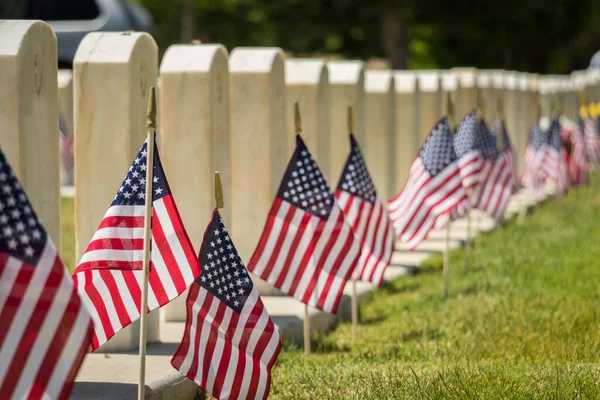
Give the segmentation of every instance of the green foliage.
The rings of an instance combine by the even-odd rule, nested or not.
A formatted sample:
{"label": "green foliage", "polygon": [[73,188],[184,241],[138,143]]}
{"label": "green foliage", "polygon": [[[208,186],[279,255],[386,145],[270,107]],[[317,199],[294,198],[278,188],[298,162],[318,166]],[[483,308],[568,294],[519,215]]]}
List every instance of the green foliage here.
{"label": "green foliage", "polygon": [[596,216],[600,214],[600,183],[597,178],[592,187],[579,189],[569,194],[559,203],[549,201],[529,215],[522,227],[513,222],[482,238],[482,248],[472,252],[471,271],[465,272],[463,250],[456,250],[451,254],[450,297],[445,300],[442,295],[441,258],[435,257],[428,261],[425,269],[414,277],[402,277],[374,293],[372,301],[362,304],[358,344],[351,343],[351,323],[342,323],[329,336],[316,338],[324,344],[307,360],[300,349],[283,351],[274,368],[271,399],[372,399],[389,398],[462,399],[597,398],[600,392],[600,320],[597,314],[600,307],[600,248],[597,244],[600,231]]}
{"label": "green foliage", "polygon": [[[382,42],[382,17],[388,13],[399,13],[407,32],[410,52],[409,68],[447,68],[466,65],[484,68],[502,68],[544,73],[563,73],[587,67],[591,57],[600,47],[600,0],[537,0],[473,1],[467,0],[449,1],[335,0],[315,1],[293,0],[194,0],[197,36],[204,42],[222,43],[229,49],[239,46],[278,46],[299,56],[318,54],[337,54],[350,58],[386,57]],[[181,1],[139,0],[151,13],[157,26],[159,44],[163,52],[168,45],[179,42],[181,22]]]}

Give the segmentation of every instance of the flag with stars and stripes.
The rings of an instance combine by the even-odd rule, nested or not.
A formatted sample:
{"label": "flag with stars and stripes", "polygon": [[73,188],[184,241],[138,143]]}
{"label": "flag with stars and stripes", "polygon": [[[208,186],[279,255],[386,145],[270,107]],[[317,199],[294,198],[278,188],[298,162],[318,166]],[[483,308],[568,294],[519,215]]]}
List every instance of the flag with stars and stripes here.
{"label": "flag with stars and stripes", "polygon": [[[504,215],[505,208],[511,195],[516,191],[516,183],[514,179],[514,170],[511,164],[512,160],[512,155],[505,156],[504,153],[512,153],[510,149],[503,123],[501,123],[495,128],[503,131],[492,133],[489,129],[485,121],[481,121],[481,125],[478,134],[478,139],[480,151],[483,157],[482,166],[480,174],[482,178],[479,184],[475,186],[471,196],[471,206],[485,212],[491,217],[497,220],[501,220]],[[502,151],[498,150],[497,135],[501,134],[503,138]]]}
{"label": "flag with stars and stripes", "polygon": [[593,166],[597,171],[600,171],[600,134],[598,130],[598,123],[593,117],[588,117],[583,120],[582,127],[583,132],[585,140],[586,155],[588,159]]}
{"label": "flag with stars and stripes", "polygon": [[254,286],[244,265],[237,252],[217,210],[214,210],[213,217],[206,230],[199,254],[199,259],[202,270],[201,274],[191,285],[187,300],[187,316],[183,338],[171,361],[174,368],[198,384],[217,399],[266,399],[270,388],[270,371],[278,356],[281,346],[281,338],[262,302],[258,292]]}
{"label": "flag with stars and stripes", "polygon": [[453,139],[448,120],[445,116],[436,125],[427,138],[411,166],[408,180],[403,190],[389,201],[390,215],[397,235],[407,244],[410,249],[414,249],[427,235],[432,228],[441,227],[448,219],[448,213],[462,202],[466,201],[467,194],[463,186],[457,157],[453,144]]}
{"label": "flag with stars and stripes", "polygon": [[541,167],[544,156],[544,134],[541,129],[539,121],[536,121],[531,129],[524,157],[524,171],[521,179],[523,186],[533,189],[538,200],[544,199],[545,195],[544,189],[545,185],[545,179]]}
{"label": "flag with stars and stripes", "polygon": [[563,127],[561,131],[561,135],[566,143],[568,159],[567,166],[568,167],[570,183],[574,185],[582,185],[587,184],[588,180],[589,162],[586,145],[586,140],[584,131],[585,127],[585,121],[580,119],[578,124],[574,124],[568,127]]}
{"label": "flag with stars and stripes", "polygon": [[62,117],[59,117],[59,142],[60,156],[61,162],[65,171],[70,172],[74,169],[74,147],[73,136],[66,130],[66,126],[64,122]]}
{"label": "flag with stars and stripes", "polygon": [[[92,352],[120,330],[140,317],[143,259],[145,193],[146,183],[147,140],[142,146],[114,199],[77,266],[73,277],[81,296],[91,313],[95,327],[92,343]],[[151,264],[149,274],[148,311],[161,307],[181,294],[194,280],[200,272],[198,261],[182,222],[163,170],[157,148],[155,146],[153,176]]]}
{"label": "flag with stars and stripes", "polygon": [[325,179],[300,136],[296,135],[296,149],[286,170],[258,245],[248,265],[249,270],[285,293],[312,307],[328,312],[336,313],[343,290],[357,263],[361,253],[360,243],[354,234]]}
{"label": "flag with stars and stripes", "polygon": [[469,195],[480,182],[484,179],[481,171],[483,164],[484,158],[482,146],[482,131],[487,130],[487,126],[484,121],[478,121],[476,111],[472,111],[463,118],[453,136],[453,144],[456,155],[463,186]]}
{"label": "flag with stars and stripes", "polygon": [[562,147],[561,132],[561,125],[558,119],[551,121],[549,129],[544,134],[544,141],[543,150],[544,157],[541,164],[542,172],[545,181],[553,181],[557,186],[556,195],[561,196],[566,190],[569,183],[568,171],[566,161],[566,150]]}
{"label": "flag with stars and stripes", "polygon": [[387,212],[379,199],[361,151],[352,133],[350,139],[351,150],[338,185],[335,196],[346,218],[356,236],[361,242],[362,250],[361,256],[355,269],[353,276],[358,279],[380,285],[383,281],[383,276],[391,258],[394,245],[393,229]]}
{"label": "flag with stars and stripes", "polygon": [[3,153],[0,152],[0,399],[65,399],[69,397],[73,382],[89,346],[91,337],[92,321],[55,249],[54,245],[37,216]]}
{"label": "flag with stars and stripes", "polygon": [[506,159],[506,164],[510,167],[512,176],[511,180],[513,185],[512,190],[513,194],[517,193],[521,187],[520,181],[518,177],[517,168],[515,163],[514,152],[509,136],[507,132],[505,122],[503,121],[499,121],[494,128],[492,134],[496,137],[501,133],[503,139],[498,150],[500,151],[500,155]]}

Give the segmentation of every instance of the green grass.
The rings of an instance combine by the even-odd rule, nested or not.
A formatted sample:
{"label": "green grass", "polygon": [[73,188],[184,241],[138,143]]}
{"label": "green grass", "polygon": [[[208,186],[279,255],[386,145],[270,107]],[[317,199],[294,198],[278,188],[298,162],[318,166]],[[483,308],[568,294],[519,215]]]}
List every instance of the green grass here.
{"label": "green grass", "polygon": [[450,296],[447,300],[442,297],[441,257],[432,257],[417,276],[401,278],[375,293],[371,301],[360,305],[359,342],[351,344],[351,324],[343,323],[328,335],[314,340],[315,353],[306,361],[301,350],[287,345],[274,367],[271,399],[353,398],[357,399],[404,398],[427,399],[600,398],[600,291],[600,182],[596,181],[591,189],[583,188],[569,194],[559,203],[549,201],[529,215],[522,227],[513,222],[481,239],[481,248],[472,253],[470,270],[465,272],[463,250],[451,253]]}
{"label": "green grass", "polygon": [[[442,294],[441,257],[432,257],[416,276],[401,278],[375,293],[369,302],[361,304],[358,343],[351,344],[351,324],[343,323],[328,335],[314,338],[313,353],[307,361],[300,350],[286,343],[273,371],[272,399],[393,399],[400,398],[429,399],[600,398],[600,289],[600,180],[590,188],[583,188],[569,194],[559,203],[549,201],[529,215],[522,227],[512,222],[481,239],[481,248],[472,253],[470,270],[465,272],[463,251],[459,249],[451,254],[450,297],[444,300]],[[62,255],[69,269],[74,267],[73,200],[62,200],[63,228]]]}

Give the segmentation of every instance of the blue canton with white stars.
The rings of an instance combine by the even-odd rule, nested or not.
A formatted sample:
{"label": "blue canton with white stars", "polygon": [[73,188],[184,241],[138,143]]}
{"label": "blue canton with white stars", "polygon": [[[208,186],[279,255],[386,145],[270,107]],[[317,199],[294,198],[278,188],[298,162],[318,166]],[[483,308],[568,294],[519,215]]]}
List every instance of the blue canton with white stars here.
{"label": "blue canton with white stars", "polygon": [[482,120],[480,122],[476,133],[477,137],[477,147],[481,152],[484,157],[489,160],[494,161],[499,156],[499,152],[497,146],[496,138],[491,132],[487,124]]}
{"label": "blue canton with white stars", "polygon": [[[145,205],[146,176],[147,162],[147,139],[142,146],[130,168],[111,206],[126,205],[141,206]],[[157,147],[155,144],[154,151],[153,182],[153,202],[169,194],[168,186],[164,178]]]}
{"label": "blue canton with white stars", "polygon": [[199,255],[199,259],[202,271],[196,282],[209,292],[235,311],[240,313],[253,288],[253,285],[245,266],[237,252],[217,210],[215,210],[212,220],[207,229]]}
{"label": "blue canton with white stars", "polygon": [[556,150],[560,152],[561,148],[561,138],[560,134],[561,128],[560,124],[558,120],[553,120],[546,134],[546,143]]}
{"label": "blue canton with white stars", "polygon": [[453,140],[448,121],[445,116],[436,126],[427,138],[420,151],[419,156],[423,165],[432,177],[435,176],[443,170],[450,164],[456,161],[457,157],[453,145]]}
{"label": "blue canton with white stars", "polygon": [[348,159],[346,163],[339,183],[337,189],[359,197],[364,200],[372,204],[376,203],[376,190],[372,181],[362,154],[353,135],[350,134],[351,151]]}
{"label": "blue canton with white stars", "polygon": [[47,239],[47,235],[12,169],[5,158],[4,153],[0,151],[0,252],[13,257],[34,266],[38,263]]}
{"label": "blue canton with white stars", "polygon": [[529,145],[533,147],[532,148],[536,150],[536,151],[540,149],[544,143],[544,138],[543,133],[539,124],[539,122],[536,122],[532,128],[529,139]]}
{"label": "blue canton with white stars", "polygon": [[477,142],[476,127],[477,123],[476,112],[472,111],[464,117],[465,118],[461,121],[453,138],[453,144],[457,157],[460,158],[477,148]]}
{"label": "blue canton with white stars", "polygon": [[297,134],[296,139],[297,145],[294,153],[288,166],[278,192],[277,197],[308,213],[326,220],[330,213],[334,203],[334,197],[326,181],[316,163],[312,157],[301,137]]}

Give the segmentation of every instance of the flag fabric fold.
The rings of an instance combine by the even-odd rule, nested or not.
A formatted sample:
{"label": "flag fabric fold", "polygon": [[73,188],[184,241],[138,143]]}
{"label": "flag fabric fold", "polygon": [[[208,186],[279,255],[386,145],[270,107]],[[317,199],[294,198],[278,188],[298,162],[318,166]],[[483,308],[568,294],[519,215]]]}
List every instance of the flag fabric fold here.
{"label": "flag fabric fold", "polygon": [[65,399],[69,397],[73,382],[90,344],[92,328],[92,321],[75,288],[72,280],[62,263],[52,242],[37,216],[3,153],[0,151],[0,361],[0,399],[7,399]]}
{"label": "flag fabric fold", "polygon": [[353,277],[379,285],[383,282],[383,276],[391,258],[394,245],[393,229],[387,211],[383,206],[378,196],[361,151],[352,133],[350,139],[350,152],[335,193],[335,197],[354,233],[361,243],[362,253],[354,272]]}
{"label": "flag fabric fold", "polygon": [[[147,145],[147,140],[142,146],[78,265],[73,276],[79,292],[94,320],[94,333],[92,341],[92,352],[119,331],[140,317],[142,277],[142,263],[143,251]],[[160,161],[158,150],[155,145],[152,191],[153,196],[151,261],[149,275],[148,312],[164,305],[178,296],[193,282],[200,272],[198,261],[182,222]]]}
{"label": "flag fabric fold", "polygon": [[[447,117],[437,123],[423,145],[411,166],[407,183],[401,192],[388,202],[391,217],[396,234],[412,249],[425,239],[430,230],[435,227],[442,227],[448,220],[448,213],[462,202],[467,200],[467,194],[462,182],[458,158],[454,149],[452,135]],[[464,164],[463,168],[468,168],[468,164]]]}
{"label": "flag fabric fold", "polygon": [[214,210],[212,218],[206,230],[199,254],[199,259],[202,270],[201,274],[192,284],[186,301],[187,315],[183,338],[171,361],[174,368],[197,383],[213,396],[219,399],[266,399],[270,389],[270,371],[281,349],[281,337],[267,312],[255,287],[220,217],[218,210]]}
{"label": "flag fabric fold", "polygon": [[271,209],[262,235],[248,265],[249,270],[285,293],[310,306],[327,312],[336,313],[344,287],[353,272],[361,254],[361,247],[325,179],[300,136],[296,135],[296,148],[288,166]]}
{"label": "flag fabric fold", "polygon": [[533,190],[538,201],[543,199],[545,196],[545,177],[544,172],[541,167],[544,159],[544,134],[541,129],[539,121],[536,121],[531,129],[524,157],[524,167],[523,174],[521,179],[522,185]]}

